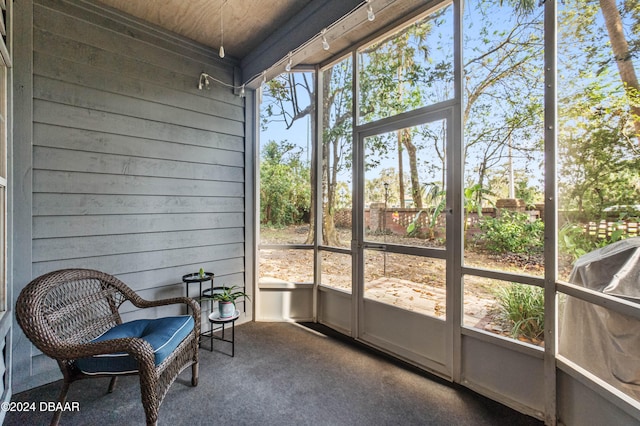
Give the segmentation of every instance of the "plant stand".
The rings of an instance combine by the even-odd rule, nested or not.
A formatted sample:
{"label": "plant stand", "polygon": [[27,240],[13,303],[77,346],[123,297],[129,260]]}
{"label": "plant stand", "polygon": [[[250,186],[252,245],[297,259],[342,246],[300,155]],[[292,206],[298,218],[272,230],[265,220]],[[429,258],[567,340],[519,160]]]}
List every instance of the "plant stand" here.
{"label": "plant stand", "polygon": [[[182,280],[185,284],[186,293],[186,297],[189,297],[189,285],[194,283],[198,283],[199,289],[198,297],[203,296],[203,283],[209,282],[209,289],[205,289],[204,292],[212,292],[214,287],[213,288],[214,273],[209,272],[205,272],[203,277],[197,272],[195,273],[187,274],[182,277]],[[209,330],[202,331],[202,324],[200,325],[201,329],[200,338],[204,337],[208,337],[212,332],[211,323],[209,325]],[[209,313],[213,313],[213,304],[211,301],[209,304]]]}
{"label": "plant stand", "polygon": [[[208,316],[210,324],[219,326],[217,328],[213,328],[211,332],[204,337],[210,338],[210,351],[213,351],[213,339],[231,343],[231,357],[234,357],[235,353],[235,323],[239,316],[237,309],[232,317],[221,318],[218,312],[213,312]],[[225,339],[225,326],[231,322],[231,339]],[[219,336],[214,333],[220,332]]]}

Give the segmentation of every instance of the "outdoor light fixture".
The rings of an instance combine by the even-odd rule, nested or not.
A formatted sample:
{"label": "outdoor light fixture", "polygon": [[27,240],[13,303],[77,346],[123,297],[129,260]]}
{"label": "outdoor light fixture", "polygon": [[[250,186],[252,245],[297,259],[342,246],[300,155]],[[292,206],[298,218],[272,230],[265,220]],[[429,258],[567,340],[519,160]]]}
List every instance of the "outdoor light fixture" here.
{"label": "outdoor light fixture", "polygon": [[330,46],[326,38],[325,34],[327,30],[325,27],[321,32],[322,40],[322,46],[324,50],[328,50],[330,47]]}
{"label": "outdoor light fixture", "polygon": [[198,89],[201,90],[204,88],[209,89],[210,83],[208,79],[209,75],[203,72],[200,76],[198,85]]}
{"label": "outdoor light fixture", "polygon": [[[293,55],[303,50],[311,43],[317,43],[319,37],[320,38],[323,50],[327,51],[331,48],[326,35],[329,29],[340,26],[343,21],[349,17],[357,13],[362,14],[366,5],[367,17],[368,21],[374,21],[376,17],[372,5],[372,0],[364,0],[339,19],[323,29],[319,33],[297,48],[291,51],[283,58],[267,69],[253,75],[240,84],[229,84],[217,79],[206,73],[202,72],[197,86],[199,90],[210,88],[210,81],[213,81],[223,86],[231,88],[241,97],[245,97],[245,85],[255,81],[261,77],[261,84],[265,84],[267,73],[273,74],[274,68],[282,70],[282,63],[286,72],[291,72],[293,65]],[[218,54],[220,58],[225,58],[224,41],[224,7],[229,0],[220,0],[220,45]],[[390,184],[384,183],[387,198]]]}
{"label": "outdoor light fixture", "polygon": [[375,15],[371,4],[371,0],[366,0],[364,1],[368,4],[367,11],[367,17],[369,21],[374,21],[375,19]]}
{"label": "outdoor light fixture", "polygon": [[290,72],[292,67],[292,52],[289,52],[288,57],[288,61],[285,67],[285,70],[288,72]]}
{"label": "outdoor light fixture", "polygon": [[221,39],[220,43],[219,56],[220,58],[224,58],[225,54],[223,43],[224,43],[224,38],[223,17],[223,10],[225,3],[226,5],[226,0],[224,0],[221,5],[220,8],[220,19]]}

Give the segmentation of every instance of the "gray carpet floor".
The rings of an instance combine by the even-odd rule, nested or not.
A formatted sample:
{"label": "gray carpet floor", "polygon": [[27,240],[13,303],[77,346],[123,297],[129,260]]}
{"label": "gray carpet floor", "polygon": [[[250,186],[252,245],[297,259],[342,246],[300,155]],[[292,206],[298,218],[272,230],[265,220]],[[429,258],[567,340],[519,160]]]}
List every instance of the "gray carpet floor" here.
{"label": "gray carpet floor", "polygon": [[[200,351],[200,382],[196,388],[190,387],[190,368],[184,371],[170,389],[160,409],[159,425],[456,425],[542,425],[542,421],[526,416],[468,390],[396,362],[348,340],[335,337],[330,331],[314,325],[306,326],[286,323],[247,323],[236,327],[236,352],[233,358],[229,356],[231,346],[223,342],[215,342],[213,353],[208,350],[208,341]],[[79,403],[80,412],[64,412],[60,425],[143,425],[145,420],[136,376],[121,378],[115,391],[107,395],[108,379],[85,380],[72,384],[67,401]],[[14,395],[13,401],[56,401],[61,381]],[[5,425],[47,425],[51,418],[51,412],[10,413],[5,418]]]}

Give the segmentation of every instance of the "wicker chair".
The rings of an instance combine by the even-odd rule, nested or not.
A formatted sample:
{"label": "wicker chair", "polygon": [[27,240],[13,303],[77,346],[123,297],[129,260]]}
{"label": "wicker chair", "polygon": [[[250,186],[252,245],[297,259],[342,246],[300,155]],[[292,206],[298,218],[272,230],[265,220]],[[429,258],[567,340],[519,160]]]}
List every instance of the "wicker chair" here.
{"label": "wicker chair", "polygon": [[[45,354],[56,360],[65,380],[59,398],[60,402],[64,403],[71,383],[80,379],[95,377],[111,377],[108,392],[112,392],[119,375],[139,374],[142,400],[148,426],[157,424],[159,407],[169,387],[183,369],[192,366],[192,386],[198,386],[198,347],[200,324],[200,307],[193,299],[183,297],[154,301],[144,300],[117,278],[99,271],[84,269],[66,269],[52,272],[36,278],[24,288],[17,299],[16,308],[17,322],[31,342]],[[139,309],[174,304],[185,304],[190,308],[191,318],[187,316],[170,318],[184,318],[185,324],[181,333],[188,333],[165,358],[158,363],[152,345],[141,337],[122,337],[108,340],[102,335],[122,323],[118,308],[127,300]],[[97,359],[92,357],[103,354],[118,354],[121,358],[126,353],[134,366],[133,371],[91,372],[82,371],[78,361]],[[54,414],[51,425],[57,424],[62,413],[58,411]],[[126,327],[134,321],[120,327]]]}

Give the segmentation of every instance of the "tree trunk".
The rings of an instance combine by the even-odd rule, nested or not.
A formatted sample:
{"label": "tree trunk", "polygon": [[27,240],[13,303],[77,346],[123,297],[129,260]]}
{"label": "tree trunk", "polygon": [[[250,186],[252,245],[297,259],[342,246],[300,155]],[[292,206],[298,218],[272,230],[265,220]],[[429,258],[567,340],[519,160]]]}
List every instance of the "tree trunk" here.
{"label": "tree trunk", "polygon": [[411,189],[411,193],[415,208],[422,209],[423,207],[418,170],[417,167],[417,150],[411,139],[411,135],[408,129],[404,129],[402,132],[402,142],[408,153],[410,169]]}
{"label": "tree trunk", "polygon": [[[315,221],[317,196],[316,185],[317,180],[316,177],[315,168],[313,164],[311,164],[310,171],[310,186],[311,184],[310,193],[311,201],[310,205],[309,224],[309,230],[305,244],[313,244],[315,237]],[[315,129],[315,125],[314,120],[311,120],[311,127],[312,141],[315,140],[316,134]]]}
{"label": "tree trunk", "polygon": [[[339,242],[333,214],[325,214],[323,218],[323,245],[334,246],[334,247],[339,246]],[[325,210],[329,210],[327,205]]]}
{"label": "tree trunk", "polygon": [[600,0],[600,3],[613,52],[619,72],[620,77],[624,85],[625,90],[630,103],[630,109],[633,116],[635,135],[640,141],[640,88],[633,64],[632,58],[622,25],[622,19],[615,0]]}
{"label": "tree trunk", "polygon": [[[315,123],[311,119],[312,127],[312,135],[321,157],[321,169],[322,191],[319,197],[316,191],[316,179],[312,169],[311,187],[312,207],[309,233],[307,239],[306,244],[313,244],[315,235],[314,230],[315,209],[316,203],[322,202],[322,245],[338,246],[339,244],[333,216],[333,204],[335,197],[335,191],[336,187],[333,176],[329,172],[329,168],[332,159],[330,157],[332,141],[328,140],[316,141],[317,135]],[[329,95],[332,69],[327,69],[324,74],[322,91],[323,107],[324,112],[322,123],[323,129],[329,128],[329,112],[330,104]]]}
{"label": "tree trunk", "polygon": [[[311,202],[310,213],[309,230],[305,244],[313,244],[315,240],[315,225],[316,207],[318,200],[318,195],[316,189],[317,177],[315,163],[314,165],[312,159],[310,166],[310,183],[311,187],[310,190]],[[317,137],[315,117],[315,106],[311,112],[310,127],[312,146],[321,146],[316,139]]]}
{"label": "tree trunk", "polygon": [[322,245],[339,246],[333,215],[334,214],[335,184],[335,173],[330,173],[330,166],[336,159],[330,154],[334,149],[333,145],[334,141],[330,140],[325,140],[322,144],[322,198],[317,200],[322,203]]}
{"label": "tree trunk", "polygon": [[474,195],[475,199],[475,205],[476,209],[479,214],[482,212],[482,203],[483,195],[482,191],[484,187],[484,180],[486,176],[488,167],[487,166],[487,161],[488,161],[485,157],[479,167],[479,172],[478,189]]}

